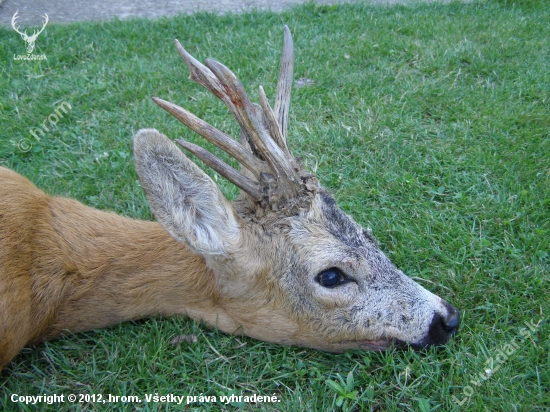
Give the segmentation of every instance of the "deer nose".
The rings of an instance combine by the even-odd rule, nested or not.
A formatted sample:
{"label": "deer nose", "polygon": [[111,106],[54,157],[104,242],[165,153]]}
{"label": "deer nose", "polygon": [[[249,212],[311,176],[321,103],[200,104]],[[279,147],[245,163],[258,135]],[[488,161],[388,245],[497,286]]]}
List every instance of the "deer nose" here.
{"label": "deer nose", "polygon": [[442,325],[443,329],[446,333],[450,335],[454,335],[458,329],[460,322],[460,315],[458,309],[453,306],[446,302],[445,301],[445,306],[448,312],[446,317],[442,318]]}

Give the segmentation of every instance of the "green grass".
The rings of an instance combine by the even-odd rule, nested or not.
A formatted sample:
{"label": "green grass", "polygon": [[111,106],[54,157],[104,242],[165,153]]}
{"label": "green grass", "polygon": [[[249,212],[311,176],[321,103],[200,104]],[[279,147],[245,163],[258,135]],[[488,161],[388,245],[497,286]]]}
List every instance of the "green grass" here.
{"label": "green grass", "polygon": [[[13,30],[1,29],[0,119],[2,128],[0,163],[23,174],[51,194],[73,197],[89,205],[133,217],[152,219],[132,165],[131,136],[141,127],[155,127],[172,137],[200,140],[153,104],[152,94],[173,101],[236,136],[237,126],[224,107],[206,91],[186,80],[188,73],[171,44],[175,36],[198,59],[214,57],[234,70],[257,102],[257,85],[261,83],[270,97],[274,94],[284,24],[288,24],[294,36],[296,53],[295,79],[304,78],[314,82],[294,90],[291,112],[290,146],[335,195],[342,208],[371,228],[394,263],[427,288],[461,308],[464,322],[458,335],[446,347],[417,353],[405,350],[382,353],[349,352],[339,355],[274,345],[212,331],[188,319],[151,319],[55,340],[23,351],[0,375],[0,410],[111,410],[107,404],[87,403],[27,406],[11,402],[10,395],[72,394],[159,395],[277,395],[279,403],[244,404],[244,409],[278,410],[445,411],[544,411],[550,408],[549,300],[550,218],[550,9],[538,1],[492,1],[463,4],[382,7],[305,5],[280,14],[254,13],[232,16],[197,15],[151,21],[136,20],[62,26],[49,25],[37,40],[37,54],[47,54],[47,61],[13,61],[13,54],[24,54],[24,43]],[[234,410],[233,406],[205,404],[177,405],[166,403],[117,403],[116,410]],[[62,101],[73,107],[39,142],[30,135]],[[195,332],[199,342],[171,347],[172,336]],[[222,179],[217,179],[225,193],[234,198],[236,190]],[[524,323],[543,321],[528,338]]]}

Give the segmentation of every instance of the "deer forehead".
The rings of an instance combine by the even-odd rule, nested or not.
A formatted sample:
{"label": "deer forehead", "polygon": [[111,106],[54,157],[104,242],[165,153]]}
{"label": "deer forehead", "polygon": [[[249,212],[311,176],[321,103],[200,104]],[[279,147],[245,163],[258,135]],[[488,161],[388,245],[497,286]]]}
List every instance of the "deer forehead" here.
{"label": "deer forehead", "polygon": [[324,189],[316,194],[309,208],[294,216],[281,216],[276,213],[259,214],[262,218],[252,218],[258,217],[242,204],[234,203],[239,211],[244,236],[240,240],[238,262],[245,261],[249,268],[255,267],[254,273],[269,273],[273,276],[280,277],[290,273],[294,281],[306,277],[312,280],[320,272],[335,266],[347,273],[367,278],[372,274],[381,271],[374,268],[382,266],[387,259],[379,249],[371,235],[338,207],[333,199]]}
{"label": "deer forehead", "polygon": [[375,266],[380,266],[386,258],[378,247],[372,235],[358,224],[348,215],[339,208],[334,200],[326,191],[322,190],[316,196],[309,210],[297,218],[290,219],[291,229],[287,240],[300,249],[300,255],[310,262],[310,266],[322,270],[332,266],[336,266],[345,271],[347,269],[352,271],[359,270],[368,261]]}

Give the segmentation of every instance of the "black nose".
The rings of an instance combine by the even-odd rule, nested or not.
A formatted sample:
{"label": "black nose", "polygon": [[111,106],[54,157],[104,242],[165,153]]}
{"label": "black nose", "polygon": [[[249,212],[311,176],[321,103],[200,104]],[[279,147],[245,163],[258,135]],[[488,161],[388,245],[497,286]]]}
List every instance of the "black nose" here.
{"label": "black nose", "polygon": [[454,335],[458,329],[460,322],[460,317],[459,312],[453,305],[447,304],[448,313],[447,317],[442,319],[443,325],[444,330],[447,334]]}
{"label": "black nose", "polygon": [[460,323],[459,311],[447,302],[443,301],[443,304],[446,310],[446,314],[440,313],[435,313],[430,324],[427,336],[419,342],[413,345],[413,348],[418,349],[428,346],[446,344],[449,340],[457,331]]}

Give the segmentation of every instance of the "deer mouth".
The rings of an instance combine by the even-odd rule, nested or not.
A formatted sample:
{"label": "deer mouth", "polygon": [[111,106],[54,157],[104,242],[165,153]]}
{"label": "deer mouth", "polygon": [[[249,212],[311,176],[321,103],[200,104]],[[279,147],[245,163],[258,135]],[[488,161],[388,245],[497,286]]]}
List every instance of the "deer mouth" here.
{"label": "deer mouth", "polygon": [[376,340],[372,341],[367,341],[359,342],[367,346],[372,350],[379,350],[377,351],[385,350],[391,347],[393,343],[393,341],[389,340]]}
{"label": "deer mouth", "polygon": [[364,340],[354,341],[361,347],[369,350],[380,351],[387,350],[393,346],[397,346],[396,347],[401,345],[401,341],[396,340],[392,339],[380,339],[376,340]]}
{"label": "deer mouth", "polygon": [[409,344],[404,341],[397,339],[379,339],[377,340],[364,340],[348,341],[344,343],[352,343],[359,347],[359,349],[364,349],[374,351],[384,351],[391,348],[400,348]]}

